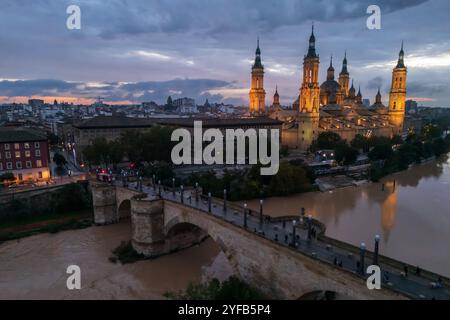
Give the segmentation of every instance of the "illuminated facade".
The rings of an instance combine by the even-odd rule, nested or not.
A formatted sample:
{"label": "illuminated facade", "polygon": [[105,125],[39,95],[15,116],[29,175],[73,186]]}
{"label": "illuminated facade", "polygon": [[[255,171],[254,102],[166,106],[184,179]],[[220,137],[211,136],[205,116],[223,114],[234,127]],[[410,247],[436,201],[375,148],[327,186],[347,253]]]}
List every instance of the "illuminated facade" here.
{"label": "illuminated facade", "polygon": [[250,108],[250,113],[255,115],[265,113],[265,97],[266,93],[264,89],[264,68],[261,61],[261,51],[259,45],[259,39],[258,39],[256,52],[255,59],[254,63],[252,67],[251,78],[252,76],[251,85],[251,89],[249,94]]}
{"label": "illuminated facade", "polygon": [[405,114],[406,90],[406,85],[407,69],[404,63],[404,57],[403,42],[400,52],[398,62],[396,66],[393,71],[391,89],[389,99],[389,119],[390,123],[396,127],[396,134],[401,133],[403,129],[404,118]]}
{"label": "illuminated facade", "polygon": [[[319,83],[319,75],[320,59],[316,49],[316,39],[313,26],[309,42],[308,51],[303,60],[303,76],[298,98],[293,104],[293,109],[284,109],[280,107],[278,89],[275,94],[273,106],[269,110],[271,118],[283,121],[282,143],[287,146],[306,150],[322,131],[331,131],[340,135],[343,140],[351,141],[357,134],[365,136],[377,135],[390,137],[394,135],[403,133],[405,110],[407,69],[404,63],[404,51],[402,46],[397,65],[394,69],[388,107],[383,105],[380,89],[375,98],[375,103],[369,107],[363,106],[363,95],[360,88],[356,91],[353,78],[350,85],[350,74],[348,68],[347,52],[345,53],[342,63],[342,68],[337,81],[335,79],[335,71],[332,57],[327,72],[326,81]],[[250,92],[250,114],[263,114],[265,109],[265,93],[263,83],[264,68],[261,63],[261,53],[258,42],[255,61],[252,70],[252,84]]]}

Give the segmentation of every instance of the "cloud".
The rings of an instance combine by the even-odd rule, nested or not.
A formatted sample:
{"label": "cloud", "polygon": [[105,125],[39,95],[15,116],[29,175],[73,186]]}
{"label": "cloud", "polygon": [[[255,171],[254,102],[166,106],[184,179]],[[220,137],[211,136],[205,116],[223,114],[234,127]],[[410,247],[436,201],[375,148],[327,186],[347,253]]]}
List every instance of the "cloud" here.
{"label": "cloud", "polygon": [[14,81],[6,80],[0,81],[0,96],[14,97],[15,96],[39,96],[43,97],[47,96],[56,97],[76,97],[93,99],[98,96],[102,96],[107,101],[113,102],[118,101],[129,101],[133,102],[154,101],[161,103],[165,101],[170,94],[173,98],[181,97],[191,97],[201,101],[207,98],[211,101],[222,101],[223,95],[213,91],[231,87],[232,83],[220,80],[206,79],[176,79],[168,81],[153,81],[128,83],[110,82],[89,83],[77,82],[71,82],[60,80],[43,80],[20,80]]}

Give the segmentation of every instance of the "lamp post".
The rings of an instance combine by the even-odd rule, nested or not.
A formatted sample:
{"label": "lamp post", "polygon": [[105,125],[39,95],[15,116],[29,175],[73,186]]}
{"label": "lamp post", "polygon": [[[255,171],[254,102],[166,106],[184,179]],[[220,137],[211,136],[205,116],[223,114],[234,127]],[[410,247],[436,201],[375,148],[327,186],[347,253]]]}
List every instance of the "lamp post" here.
{"label": "lamp post", "polygon": [[172,190],[173,196],[175,199],[175,178],[172,178]]}
{"label": "lamp post", "polygon": [[226,214],[227,208],[227,191],[228,190],[224,189],[224,199],[223,208],[224,214]]}
{"label": "lamp post", "polygon": [[310,214],[308,217],[308,234],[307,236],[308,240],[311,240],[312,236],[311,232],[312,230],[312,217]]}
{"label": "lamp post", "polygon": [[161,197],[161,180],[158,180],[158,196]]}
{"label": "lamp post", "polygon": [[197,181],[195,184],[195,200],[197,204],[199,199],[198,194],[198,189],[199,185]]}
{"label": "lamp post", "polygon": [[296,248],[296,222],[297,224],[296,220],[293,220],[292,223],[292,247]]}
{"label": "lamp post", "polygon": [[380,236],[376,234],[375,239],[374,253],[373,260],[373,265],[378,265],[379,246]]}
{"label": "lamp post", "polygon": [[244,203],[244,227],[246,230],[248,226],[247,225],[247,203]]}
{"label": "lamp post", "polygon": [[260,203],[260,220],[259,218],[260,229],[264,228],[263,227],[263,202],[264,202],[261,198]]}
{"label": "lamp post", "polygon": [[156,176],[157,175],[153,174],[152,182],[153,188],[153,189],[156,193]]}
{"label": "lamp post", "polygon": [[209,192],[208,195],[208,212],[212,213],[211,212],[211,192]]}
{"label": "lamp post", "polygon": [[365,258],[366,246],[364,242],[362,242],[360,248],[360,268],[359,272],[362,274],[364,274],[365,266]]}
{"label": "lamp post", "polygon": [[180,187],[181,201],[182,205],[184,202],[184,188],[182,184]]}
{"label": "lamp post", "polygon": [[143,193],[141,192],[143,192],[142,177],[141,175],[139,178],[139,192]]}

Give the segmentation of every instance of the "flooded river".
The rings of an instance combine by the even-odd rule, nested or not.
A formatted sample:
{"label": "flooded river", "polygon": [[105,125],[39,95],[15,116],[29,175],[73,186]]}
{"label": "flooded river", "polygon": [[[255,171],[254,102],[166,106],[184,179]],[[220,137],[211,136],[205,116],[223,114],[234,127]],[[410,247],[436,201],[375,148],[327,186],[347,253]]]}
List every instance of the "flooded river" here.
{"label": "flooded river", "polygon": [[[190,282],[198,282],[217,277],[222,280],[231,275],[231,269],[224,255],[214,241],[209,239],[197,246],[171,255],[127,265],[114,264],[108,261],[112,250],[130,237],[130,224],[122,224],[64,232],[57,234],[44,234],[0,244],[0,299],[133,299],[162,299],[165,292],[185,289]],[[325,193],[316,192],[288,197],[265,199],[265,213],[275,216],[300,214],[302,206],[310,214],[326,224],[328,236],[359,245],[363,240],[372,250],[374,234],[381,235],[380,250],[382,254],[450,276],[450,161],[428,163],[389,177],[384,182],[384,191],[379,183],[341,189]],[[82,274],[82,290],[70,291],[66,289],[66,267],[72,264],[80,265]],[[258,210],[258,200],[248,203],[253,209]]]}
{"label": "flooded river", "polygon": [[[171,255],[127,265],[114,264],[108,261],[112,250],[130,237],[130,225],[126,223],[121,224],[102,227],[93,227],[82,230],[68,231],[53,235],[43,234],[15,241],[0,244],[0,299],[162,299],[165,292],[184,290],[190,282],[200,282],[215,277],[222,280],[232,273],[225,256],[213,240],[208,239],[199,245]],[[78,265],[81,269],[82,289],[69,291],[66,286],[66,267],[73,264]]]}
{"label": "flooded river", "polygon": [[[385,187],[382,191],[382,183],[375,183],[357,187],[350,187],[323,193],[317,192],[286,197],[265,199],[264,212],[273,216],[292,215],[299,215],[303,206],[306,211],[306,215],[310,214],[325,224],[327,228],[325,235],[360,246],[360,242],[365,242],[369,249],[373,249],[374,236],[378,233],[381,237],[380,246],[381,254],[445,275],[450,277],[450,160],[429,163],[414,167],[409,170],[395,174],[383,180]],[[249,201],[249,206],[254,210],[259,210],[259,201]]]}

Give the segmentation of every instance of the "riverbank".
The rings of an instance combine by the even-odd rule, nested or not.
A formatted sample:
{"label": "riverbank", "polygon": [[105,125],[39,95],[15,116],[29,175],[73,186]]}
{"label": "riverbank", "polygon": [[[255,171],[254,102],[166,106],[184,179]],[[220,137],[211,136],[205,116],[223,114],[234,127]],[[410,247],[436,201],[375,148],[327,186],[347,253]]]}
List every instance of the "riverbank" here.
{"label": "riverbank", "polygon": [[85,210],[81,211],[61,214],[51,214],[22,217],[6,221],[0,222],[0,243],[6,241],[14,240],[23,238],[43,233],[55,233],[63,231],[80,229],[90,227],[93,223],[93,213],[89,210]]}

